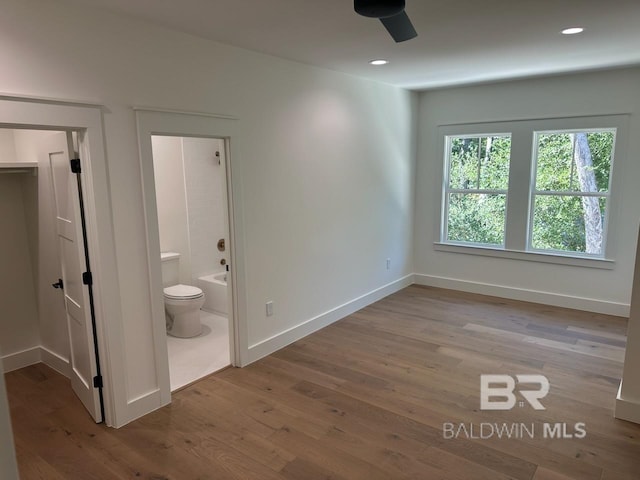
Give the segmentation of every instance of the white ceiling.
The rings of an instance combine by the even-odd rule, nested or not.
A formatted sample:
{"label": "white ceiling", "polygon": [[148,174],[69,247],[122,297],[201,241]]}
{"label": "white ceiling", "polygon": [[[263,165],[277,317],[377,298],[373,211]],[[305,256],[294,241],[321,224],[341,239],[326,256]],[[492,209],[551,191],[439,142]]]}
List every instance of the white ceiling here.
{"label": "white ceiling", "polygon": [[[82,4],[88,4],[224,43],[411,89],[425,89],[443,86],[636,64],[640,64],[640,0],[407,0],[407,12],[420,36],[401,44],[394,43],[378,20],[361,17],[354,12],[352,0],[82,0]],[[560,35],[560,29],[576,25],[586,27],[585,33],[573,36]],[[375,58],[387,58],[391,63],[382,67],[369,66],[367,61]]]}

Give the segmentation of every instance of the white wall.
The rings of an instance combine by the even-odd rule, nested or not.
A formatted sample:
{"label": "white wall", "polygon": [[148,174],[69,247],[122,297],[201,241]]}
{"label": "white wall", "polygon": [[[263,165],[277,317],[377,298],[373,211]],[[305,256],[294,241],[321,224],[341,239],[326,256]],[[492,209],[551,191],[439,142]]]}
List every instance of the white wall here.
{"label": "white wall", "polygon": [[630,113],[629,138],[640,138],[640,69],[636,68],[483,85],[424,92],[420,97],[419,134],[415,228],[415,256],[417,280],[422,283],[581,308],[592,309],[623,315],[627,314],[630,298],[640,198],[637,181],[640,176],[640,163],[637,150],[631,144],[622,149],[628,154],[615,159],[614,174],[620,180],[618,189],[612,192],[618,205],[616,230],[610,233],[611,245],[616,264],[614,270],[605,270],[435,251],[432,243],[439,241],[440,207],[442,183],[443,153],[438,146],[437,131],[439,125],[586,115]]}
{"label": "white wall", "polygon": [[183,154],[182,149],[182,141],[180,137],[153,136],[152,141],[156,197],[159,225],[160,247],[162,252],[176,252],[180,254],[180,284],[191,284],[191,254],[187,205]]}
{"label": "white wall", "polygon": [[[105,105],[104,121],[122,310],[128,401],[133,402],[156,389],[140,172],[133,105],[228,114],[239,118],[238,157],[231,159],[234,174],[242,185],[246,262],[249,345],[258,344],[412,272],[412,239],[415,118],[418,96],[401,89],[230,47],[62,2],[38,0],[6,0],[0,18],[0,91],[18,94],[93,101]],[[274,316],[265,317],[265,301],[274,300]],[[386,270],[386,258],[392,258],[391,270]]]}
{"label": "white wall", "polygon": [[219,252],[217,248],[218,239],[226,238],[224,197],[227,193],[223,188],[224,164],[218,162],[215,154],[217,150],[223,159],[224,150],[224,142],[218,139],[196,138],[182,138],[184,160],[186,192],[189,223],[189,233],[191,252],[191,285],[197,285],[196,279],[202,276],[223,271],[224,267],[220,264],[220,260],[225,257],[225,253]]}
{"label": "white wall", "polygon": [[14,163],[19,161],[16,153],[14,141],[13,134],[12,130],[6,129],[0,129],[0,163]]}
{"label": "white wall", "polygon": [[[0,347],[6,357],[15,356],[15,361],[19,362],[20,353],[39,347],[40,342],[38,324],[38,315],[31,256],[29,246],[25,208],[23,197],[23,177],[31,174],[26,173],[14,174],[4,174],[0,172],[0,215],[1,223],[0,248],[2,263],[0,270],[0,337]],[[15,363],[7,358],[5,367],[9,369],[15,368]]]}

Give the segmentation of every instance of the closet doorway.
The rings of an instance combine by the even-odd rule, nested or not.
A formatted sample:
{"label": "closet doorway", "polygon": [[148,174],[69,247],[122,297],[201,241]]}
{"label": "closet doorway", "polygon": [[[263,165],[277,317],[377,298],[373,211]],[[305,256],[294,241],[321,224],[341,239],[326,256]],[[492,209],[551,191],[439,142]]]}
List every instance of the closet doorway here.
{"label": "closet doorway", "polygon": [[41,361],[69,378],[71,387],[96,422],[104,422],[105,415],[97,336],[91,261],[87,241],[88,237],[83,192],[82,163],[79,153],[79,132],[0,128],[0,206],[7,233],[0,238],[0,247],[8,266],[0,271],[0,280],[3,286],[0,304],[6,314],[0,321],[0,344],[5,372]]}

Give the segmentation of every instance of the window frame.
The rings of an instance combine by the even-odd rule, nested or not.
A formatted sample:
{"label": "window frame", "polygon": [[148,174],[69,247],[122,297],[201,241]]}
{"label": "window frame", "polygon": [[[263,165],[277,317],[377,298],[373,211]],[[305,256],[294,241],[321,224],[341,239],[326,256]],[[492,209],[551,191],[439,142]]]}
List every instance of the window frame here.
{"label": "window frame", "polygon": [[[454,245],[469,246],[478,246],[490,248],[499,248],[505,246],[506,239],[508,196],[508,181],[506,189],[463,189],[450,187],[451,173],[451,139],[498,137],[507,137],[512,141],[512,134],[509,132],[502,133],[488,132],[490,133],[472,134],[454,134],[445,136],[444,159],[443,200],[443,213],[441,231],[441,236],[443,243]],[[449,208],[449,196],[452,194],[461,194],[466,195],[470,194],[483,195],[504,195],[505,199],[505,214],[503,236],[503,240],[501,244],[497,244],[448,240]],[[511,165],[511,146],[510,148],[509,169]],[[478,186],[479,188],[480,177],[480,172],[478,178]]]}
{"label": "window frame", "polygon": [[[526,252],[543,253],[548,253],[556,255],[566,255],[577,257],[604,259],[607,248],[607,242],[609,235],[609,223],[611,196],[618,135],[618,130],[615,126],[607,128],[537,130],[533,131],[532,146],[533,152],[530,190],[528,231],[526,248]],[[606,132],[613,133],[613,142],[611,154],[609,173],[609,180],[606,193],[598,192],[582,192],[577,190],[557,191],[541,191],[536,189],[537,179],[539,141],[540,135],[549,134],[594,133],[603,133]],[[542,249],[533,247],[533,228],[535,212],[535,196],[578,197],[587,196],[606,199],[605,215],[603,220],[604,234],[601,254],[591,254],[584,252],[571,251],[556,249]]]}
{"label": "window frame", "polygon": [[[572,116],[492,121],[477,123],[440,124],[437,128],[437,156],[443,159],[441,164],[440,215],[436,220],[438,237],[433,243],[435,250],[440,251],[556,264],[609,269],[615,269],[616,239],[613,233],[617,231],[619,206],[622,182],[618,170],[626,158],[628,124],[630,113],[612,113],[600,115]],[[534,132],[570,132],[613,131],[615,136],[612,156],[604,224],[603,255],[598,255],[559,250],[533,249],[531,243],[533,206],[537,161],[537,146]],[[447,240],[448,210],[448,188],[450,178],[449,151],[450,145],[448,137],[478,137],[511,134],[511,152],[509,164],[509,179],[506,203],[505,236],[504,245],[461,242]],[[469,189],[468,193],[476,192]]]}

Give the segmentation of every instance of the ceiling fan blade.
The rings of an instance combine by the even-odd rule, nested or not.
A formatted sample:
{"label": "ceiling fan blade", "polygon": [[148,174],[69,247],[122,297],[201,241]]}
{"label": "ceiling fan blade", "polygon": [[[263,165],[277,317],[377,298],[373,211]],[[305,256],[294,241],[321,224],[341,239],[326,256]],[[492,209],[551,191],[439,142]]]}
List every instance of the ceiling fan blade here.
{"label": "ceiling fan blade", "polygon": [[406,41],[416,37],[417,33],[405,11],[399,13],[390,17],[380,18],[380,20],[397,44],[398,43]]}

